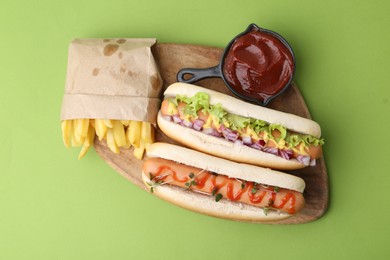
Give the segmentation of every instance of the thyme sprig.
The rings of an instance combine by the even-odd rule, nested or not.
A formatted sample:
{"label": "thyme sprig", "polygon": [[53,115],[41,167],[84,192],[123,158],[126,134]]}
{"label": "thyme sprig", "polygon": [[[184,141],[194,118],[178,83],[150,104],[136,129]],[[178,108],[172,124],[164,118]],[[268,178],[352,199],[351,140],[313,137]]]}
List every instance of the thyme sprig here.
{"label": "thyme sprig", "polygon": [[258,184],[259,183],[254,183],[252,190],[251,189],[252,194],[256,194],[259,189]]}
{"label": "thyme sprig", "polygon": [[154,193],[154,189],[158,186],[163,185],[161,184],[166,184],[169,182],[164,182],[163,179],[166,175],[156,177],[151,173],[149,171],[149,177],[150,181],[147,182],[147,184],[150,188],[150,192],[153,193]]}
{"label": "thyme sprig", "polygon": [[153,180],[155,179],[155,177],[150,171],[149,173],[149,177],[150,181],[147,182],[148,185],[150,189],[150,193],[154,193],[154,188],[156,188],[156,187],[161,185],[165,183],[164,182],[161,177],[157,180]]}
{"label": "thyme sprig", "polygon": [[198,184],[195,180],[194,177],[195,179],[195,174],[191,172],[189,175],[190,180],[189,181],[185,183],[185,186],[189,189],[192,187],[190,186],[194,186]]}
{"label": "thyme sprig", "polygon": [[215,201],[218,202],[223,198],[223,195],[220,193],[218,193],[218,188],[216,187],[212,190],[212,194],[215,198]]}
{"label": "thyme sprig", "polygon": [[245,189],[247,181],[238,179],[236,178],[237,181],[241,183],[241,189]]}

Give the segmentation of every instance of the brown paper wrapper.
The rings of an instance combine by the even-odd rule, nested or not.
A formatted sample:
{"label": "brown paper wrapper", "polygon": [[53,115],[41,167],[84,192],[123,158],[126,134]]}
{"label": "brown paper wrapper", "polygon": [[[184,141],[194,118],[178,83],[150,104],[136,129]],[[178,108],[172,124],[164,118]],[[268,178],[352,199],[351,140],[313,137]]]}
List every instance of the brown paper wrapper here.
{"label": "brown paper wrapper", "polygon": [[155,124],[160,102],[159,96],[162,88],[162,80],[152,53],[151,47],[156,43],[156,39],[77,39],[71,42],[69,49],[67,74],[61,114],[61,120],[81,118],[93,118],[143,121]]}

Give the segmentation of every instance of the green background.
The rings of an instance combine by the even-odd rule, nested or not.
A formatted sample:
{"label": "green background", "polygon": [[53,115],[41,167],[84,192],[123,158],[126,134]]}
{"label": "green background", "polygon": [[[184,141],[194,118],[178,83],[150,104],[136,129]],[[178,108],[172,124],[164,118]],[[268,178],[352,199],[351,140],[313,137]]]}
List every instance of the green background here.
{"label": "green background", "polygon": [[[390,115],[390,63],[390,6],[389,1],[261,1],[257,0],[223,1],[198,0],[190,1],[111,0],[107,1],[34,1],[0,0],[0,130],[0,259],[284,259],[383,259],[390,257],[389,241],[390,237],[390,176],[389,139]],[[90,37],[156,37],[160,42],[187,43],[224,47],[231,38],[252,23],[281,33],[293,46],[298,64],[295,79],[300,88],[314,119],[320,123],[326,143],[324,152],[330,181],[330,203],[328,212],[320,219],[309,224],[276,226],[241,223],[217,219],[190,212],[161,201],[128,182],[108,166],[92,149],[82,161],[77,160],[78,148],[66,150],[62,142],[59,120],[67,63],[67,49],[71,39]]]}

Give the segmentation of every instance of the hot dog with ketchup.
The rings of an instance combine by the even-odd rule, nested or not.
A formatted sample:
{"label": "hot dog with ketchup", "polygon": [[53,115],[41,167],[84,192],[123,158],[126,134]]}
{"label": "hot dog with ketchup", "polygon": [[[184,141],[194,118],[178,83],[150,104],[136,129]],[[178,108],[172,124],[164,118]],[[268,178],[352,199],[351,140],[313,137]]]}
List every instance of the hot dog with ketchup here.
{"label": "hot dog with ketchup", "polygon": [[235,161],[283,170],[299,169],[310,165],[315,166],[316,160],[322,156],[322,146],[324,142],[321,138],[321,129],[317,123],[309,119],[259,106],[253,105],[221,93],[186,83],[175,83],[167,88],[157,120],[160,129],[169,137],[191,148],[220,157]]}
{"label": "hot dog with ketchup", "polygon": [[142,179],[151,192],[164,199],[185,208],[198,212],[218,217],[236,220],[260,222],[281,220],[297,213],[304,207],[304,198],[302,194],[305,187],[304,181],[300,178],[280,172],[251,165],[236,163],[182,147],[164,143],[155,143],[149,147],[147,154],[149,158],[145,161],[142,171]]}

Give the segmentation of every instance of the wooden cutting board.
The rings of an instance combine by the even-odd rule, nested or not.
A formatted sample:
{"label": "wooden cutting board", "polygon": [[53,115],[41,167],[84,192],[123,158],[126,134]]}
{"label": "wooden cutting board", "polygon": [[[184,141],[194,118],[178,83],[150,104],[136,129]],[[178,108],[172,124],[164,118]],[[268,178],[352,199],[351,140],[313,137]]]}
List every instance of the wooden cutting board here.
{"label": "wooden cutting board", "polygon": [[[176,82],[176,75],[179,70],[183,68],[205,68],[217,65],[220,61],[224,49],[204,46],[172,44],[161,43],[154,46],[153,52],[157,62],[164,82],[163,87],[164,91],[171,84]],[[274,222],[266,222],[273,224],[296,224],[310,222],[319,218],[326,212],[328,204],[328,180],[326,167],[324,158],[318,160],[316,166],[287,172],[305,179],[306,187],[304,195],[306,201],[305,208],[299,213],[285,220]],[[133,149],[122,149],[118,155],[111,152],[105,143],[95,139],[94,145],[97,152],[110,166],[127,179],[147,192],[150,192],[141,180],[141,170],[143,161],[137,160],[133,155]],[[270,102],[267,107],[294,114],[311,119],[310,114],[302,96],[296,84],[292,83],[288,90]],[[212,79],[205,79],[196,83],[198,85],[231,95],[231,94],[221,79],[214,78]],[[178,144],[166,136],[157,128],[156,135],[156,141]]]}

